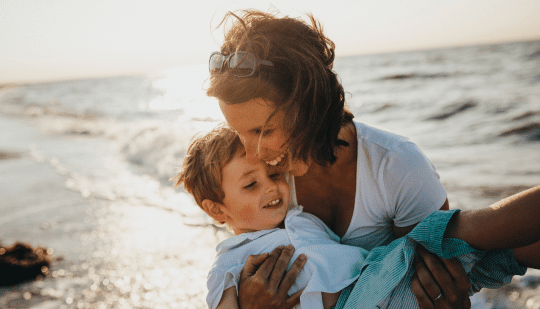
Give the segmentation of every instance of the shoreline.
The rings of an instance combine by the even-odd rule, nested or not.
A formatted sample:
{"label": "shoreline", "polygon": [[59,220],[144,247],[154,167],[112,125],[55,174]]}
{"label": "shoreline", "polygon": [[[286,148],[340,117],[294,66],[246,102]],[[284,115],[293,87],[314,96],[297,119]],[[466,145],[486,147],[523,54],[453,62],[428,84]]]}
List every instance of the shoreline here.
{"label": "shoreline", "polygon": [[1,127],[6,134],[0,140],[0,151],[7,153],[17,152],[21,156],[0,160],[0,195],[4,196],[0,204],[0,231],[3,246],[19,241],[51,249],[53,262],[45,279],[0,288],[0,308],[205,308],[206,276],[215,255],[215,246],[222,236],[219,231],[205,227],[184,225],[182,213],[149,206],[143,199],[112,201],[93,196],[84,197],[81,192],[68,189],[69,174],[63,175],[50,165],[46,158],[41,162],[32,156],[28,146],[40,137],[47,140],[28,120],[0,117]]}

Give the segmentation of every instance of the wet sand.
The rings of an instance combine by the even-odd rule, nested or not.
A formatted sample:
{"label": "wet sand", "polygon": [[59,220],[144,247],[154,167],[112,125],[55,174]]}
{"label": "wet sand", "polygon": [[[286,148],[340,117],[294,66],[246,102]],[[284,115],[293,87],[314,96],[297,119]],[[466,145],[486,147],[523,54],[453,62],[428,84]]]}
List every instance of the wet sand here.
{"label": "wet sand", "polygon": [[221,237],[220,232],[208,227],[187,226],[182,223],[185,219],[180,213],[160,208],[150,207],[143,201],[135,199],[113,201],[92,196],[84,197],[81,193],[67,188],[69,174],[63,175],[45,162],[38,162],[24,146],[26,136],[35,139],[35,133],[26,120],[1,118],[3,132],[0,141],[0,152],[20,154],[0,160],[0,239],[5,246],[20,241],[52,249],[53,262],[46,278],[0,289],[0,308],[33,308],[37,309],[60,308],[205,308],[206,276],[214,258],[215,246]]}

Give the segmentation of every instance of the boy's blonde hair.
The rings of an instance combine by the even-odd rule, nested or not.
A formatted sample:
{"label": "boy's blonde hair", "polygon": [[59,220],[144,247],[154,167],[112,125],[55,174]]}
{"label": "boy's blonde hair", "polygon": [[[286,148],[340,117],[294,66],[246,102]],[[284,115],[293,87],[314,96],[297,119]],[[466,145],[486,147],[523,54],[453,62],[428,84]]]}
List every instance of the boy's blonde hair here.
{"label": "boy's blonde hair", "polygon": [[222,171],[224,166],[229,163],[243,146],[238,135],[225,123],[221,123],[205,135],[194,137],[188,150],[179,173],[173,178],[169,180],[173,182],[176,189],[183,183],[185,188],[194,198],[197,204],[202,208],[202,202],[206,199],[222,204],[225,194],[222,188]]}

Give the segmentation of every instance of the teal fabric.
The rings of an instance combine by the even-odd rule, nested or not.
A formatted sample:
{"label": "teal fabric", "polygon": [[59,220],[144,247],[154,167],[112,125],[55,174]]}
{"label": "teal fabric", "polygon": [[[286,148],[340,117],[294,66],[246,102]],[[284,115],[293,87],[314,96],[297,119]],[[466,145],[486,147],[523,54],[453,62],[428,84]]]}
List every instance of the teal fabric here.
{"label": "teal fabric", "polygon": [[430,251],[446,259],[457,257],[463,265],[471,281],[470,296],[482,288],[497,288],[510,281],[513,275],[523,275],[527,269],[518,265],[514,258],[511,250],[485,252],[476,250],[461,240],[443,237],[447,226],[452,216],[460,210],[451,211],[438,211],[433,213],[416,226],[408,235],[394,241],[390,245],[376,248],[370,252],[362,269],[360,277],[354,287],[350,286],[351,291],[342,291],[335,309],[368,308],[415,308],[419,307],[410,288],[410,279],[413,273],[412,262],[415,255],[416,241]]}

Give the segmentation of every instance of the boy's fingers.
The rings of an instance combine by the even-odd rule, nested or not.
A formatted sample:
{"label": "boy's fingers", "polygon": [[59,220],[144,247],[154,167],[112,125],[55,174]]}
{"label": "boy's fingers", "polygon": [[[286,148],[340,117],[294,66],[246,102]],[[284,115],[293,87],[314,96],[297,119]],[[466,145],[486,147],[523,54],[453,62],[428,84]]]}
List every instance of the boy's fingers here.
{"label": "boy's fingers", "polygon": [[256,255],[252,255],[248,256],[247,260],[243,269],[240,275],[241,279],[252,276],[257,272],[257,270],[262,263],[267,259],[268,255],[268,253],[264,253],[262,254]]}
{"label": "boy's fingers", "polygon": [[279,287],[285,273],[286,273],[287,267],[293,255],[295,248],[291,245],[287,245],[289,246],[285,247],[276,261],[269,279],[269,284],[277,289]]}
{"label": "boy's fingers", "polygon": [[296,305],[300,304],[300,297],[304,290],[304,289],[301,290],[295,293],[288,298],[286,302],[286,309],[291,309],[295,307]]}

